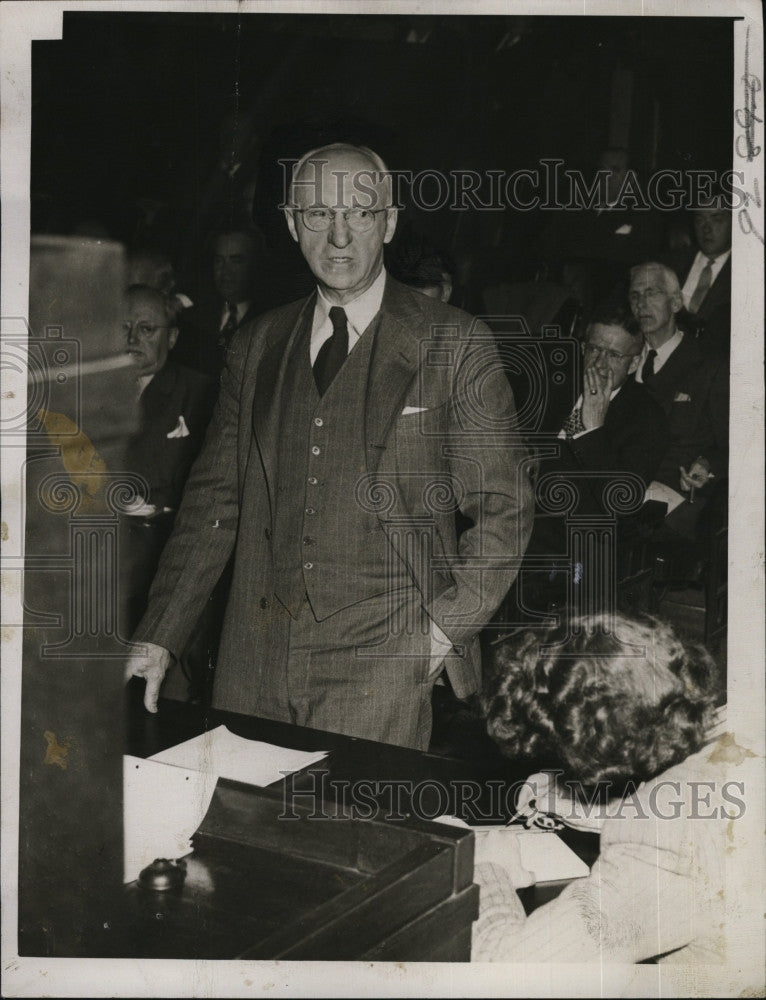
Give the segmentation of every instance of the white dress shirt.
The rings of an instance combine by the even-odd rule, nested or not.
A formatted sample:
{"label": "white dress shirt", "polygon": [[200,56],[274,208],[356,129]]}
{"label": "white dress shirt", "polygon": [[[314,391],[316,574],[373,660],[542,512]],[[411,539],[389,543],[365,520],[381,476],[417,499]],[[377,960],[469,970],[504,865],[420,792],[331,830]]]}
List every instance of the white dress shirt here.
{"label": "white dress shirt", "polygon": [[[236,320],[238,326],[241,323],[251,304],[251,300],[246,300],[242,302],[236,303]],[[229,318],[229,312],[228,303],[224,303],[219,325],[219,331],[223,330]]]}
{"label": "white dress shirt", "polygon": [[[684,336],[683,332],[678,328],[673,336],[656,350],[656,355],[654,359],[654,373],[656,374],[663,366],[675,350],[680,344]],[[649,343],[645,342],[639,361],[639,365],[635,373],[635,380],[639,383],[643,382],[641,374],[649,350],[653,349]]]}
{"label": "white dress shirt", "polygon": [[[348,331],[348,348],[350,352],[380,309],[384,292],[386,275],[386,270],[382,267],[380,273],[369,287],[356,298],[342,306],[346,314]],[[333,334],[332,322],[329,317],[329,311],[336,304],[329,301],[319,287],[315,306],[310,343],[310,359],[312,367],[322,346]]]}
{"label": "white dress shirt", "polygon": [[711,260],[711,287],[731,254],[731,248],[714,258],[710,258],[701,251],[698,251],[683,287],[682,294],[684,305],[687,309],[696,289],[701,274],[706,264]]}

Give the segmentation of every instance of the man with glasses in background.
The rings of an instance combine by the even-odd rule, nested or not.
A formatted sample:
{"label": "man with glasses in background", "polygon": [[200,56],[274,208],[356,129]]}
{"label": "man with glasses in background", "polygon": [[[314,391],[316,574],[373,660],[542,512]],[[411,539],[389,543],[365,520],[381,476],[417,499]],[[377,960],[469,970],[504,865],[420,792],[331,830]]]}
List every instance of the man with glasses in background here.
{"label": "man with glasses in background", "polygon": [[[211,379],[174,361],[171,354],[178,335],[174,302],[161,292],[144,285],[132,285],[126,293],[124,332],[126,352],[135,366],[137,393],[139,397],[139,430],[127,443],[125,458],[126,470],[140,477],[142,483],[134,504],[122,520],[121,579],[128,592],[126,606],[127,621],[123,623],[123,634],[129,636],[144,612],[150,586],[163,548],[171,532],[190,468],[201,447],[212,410],[215,388]],[[176,670],[165,691],[185,700],[187,693]]]}
{"label": "man with glasses in background", "polygon": [[234,569],[213,693],[214,707],[421,749],[430,743],[432,685],[445,668],[457,697],[466,697],[481,686],[478,631],[489,621],[513,579],[531,528],[532,504],[525,451],[517,431],[513,398],[491,333],[465,313],[399,285],[383,268],[383,246],[392,239],[397,221],[389,173],[377,154],[364,148],[335,144],[308,153],[297,163],[284,208],[288,227],[317,281],[317,291],[307,299],[274,310],[232,339],[211,434],[191,477],[176,526],[155,579],[148,611],[135,636],[146,644],[128,665],[128,673],[146,678],[145,706],[155,711],[161,679],[233,550]]}
{"label": "man with glasses in background", "polygon": [[[662,409],[644,387],[634,380],[644,342],[638,325],[624,306],[607,301],[591,317],[582,346],[583,365],[581,393],[571,411],[559,416],[556,454],[541,458],[537,481],[538,510],[524,568],[525,594],[539,597],[540,590],[556,602],[569,572],[579,581],[588,570],[586,565],[573,566],[574,554],[569,551],[568,522],[573,519],[614,519],[617,511],[610,503],[633,492],[640,502],[661,461],[666,445],[666,422]],[[541,556],[553,561],[541,571],[536,565]],[[560,500],[569,493],[571,498],[562,511]],[[558,564],[566,572],[557,575]]]}

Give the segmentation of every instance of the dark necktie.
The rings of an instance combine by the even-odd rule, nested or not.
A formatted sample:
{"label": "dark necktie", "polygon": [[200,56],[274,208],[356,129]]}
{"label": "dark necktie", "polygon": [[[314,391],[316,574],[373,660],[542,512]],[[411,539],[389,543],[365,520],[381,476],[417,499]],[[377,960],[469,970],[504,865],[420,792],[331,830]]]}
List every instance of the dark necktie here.
{"label": "dark necktie", "polygon": [[325,393],[340,369],[348,354],[348,335],[347,318],[344,310],[340,307],[332,307],[328,313],[333,327],[333,334],[321,347],[313,366],[314,377],[320,396]]}
{"label": "dark necktie", "polygon": [[229,344],[233,335],[237,328],[237,307],[235,303],[226,302],[228,313],[226,320],[219,333],[218,340],[219,346],[226,348]]}
{"label": "dark necktie", "polygon": [[654,361],[657,355],[657,351],[651,348],[648,352],[641,371],[641,378],[643,383],[646,383],[653,378],[655,373],[654,368]]}
{"label": "dark necktie", "polygon": [[697,285],[689,303],[689,312],[696,313],[701,305],[712,283],[712,264],[716,258],[709,258],[701,272]]}

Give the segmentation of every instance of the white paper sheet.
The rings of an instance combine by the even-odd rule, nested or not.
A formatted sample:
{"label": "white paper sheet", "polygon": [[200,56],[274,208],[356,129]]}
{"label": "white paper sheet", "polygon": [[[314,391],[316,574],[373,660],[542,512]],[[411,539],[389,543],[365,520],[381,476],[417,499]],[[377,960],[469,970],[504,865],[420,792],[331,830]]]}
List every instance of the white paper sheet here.
{"label": "white paper sheet", "polygon": [[[589,875],[589,867],[551,830],[527,829],[517,824],[508,826],[499,826],[487,825],[473,828],[478,835],[481,831],[499,830],[509,837],[515,837],[518,844],[521,867],[526,871],[533,874],[535,883],[545,882],[583,877]],[[441,816],[435,821],[470,829],[466,822],[454,816]]]}
{"label": "white paper sheet", "polygon": [[151,760],[259,786],[266,786],[283,779],[285,775],[317,762],[327,756],[327,752],[310,752],[293,750],[258,741],[250,740],[234,735],[222,724],[217,728],[153,756]]}
{"label": "white paper sheet", "polygon": [[217,781],[217,775],[164,764],[125,755],[123,759],[124,779],[123,793],[124,849],[124,882],[134,881],[142,869],[158,858],[177,859],[189,854],[192,849],[190,838],[197,830],[209,807]]}
{"label": "white paper sheet", "polygon": [[530,830],[510,826],[509,830],[518,840],[522,867],[535,875],[537,883],[564,879],[584,877],[589,874],[589,868],[554,832],[536,829]]}

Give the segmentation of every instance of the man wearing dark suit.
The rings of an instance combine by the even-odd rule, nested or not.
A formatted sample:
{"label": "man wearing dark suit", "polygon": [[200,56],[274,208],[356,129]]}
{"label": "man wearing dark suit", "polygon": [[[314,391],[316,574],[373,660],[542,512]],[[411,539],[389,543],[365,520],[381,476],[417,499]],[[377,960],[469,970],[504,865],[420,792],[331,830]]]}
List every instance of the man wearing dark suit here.
{"label": "man wearing dark suit", "polygon": [[725,356],[717,354],[679,327],[676,318],[684,303],[676,273],[662,264],[648,263],[632,268],[629,298],[631,309],[640,325],[645,341],[635,379],[644,384],[666,413],[668,424],[667,450],[654,479],[665,488],[657,493],[657,499],[668,499],[671,510],[666,520],[667,527],[690,539],[695,537],[697,522],[707,497],[728,476],[729,370]]}
{"label": "man wearing dark suit", "polygon": [[732,223],[731,210],[725,207],[706,209],[698,209],[693,212],[693,229],[698,249],[670,263],[678,276],[685,308],[704,322],[703,337],[707,346],[720,353],[727,353],[730,345],[731,323],[731,235]]}
{"label": "man wearing dark suit", "polygon": [[[234,570],[214,688],[213,706],[417,748],[427,748],[431,725],[430,690],[445,666],[456,694],[463,698],[480,687],[478,632],[488,622],[511,582],[532,526],[531,491],[511,393],[491,334],[461,311],[398,285],[383,269],[383,249],[397,225],[389,174],[376,153],[338,143],[305,155],[296,167],[285,210],[289,229],[316,278],[318,289],[309,298],[275,310],[234,336],[208,441],[191,475],[174,534],[165,551],[137,637],[147,645],[128,665],[128,673],[146,677],[145,706],[153,712],[164,673],[233,550]],[[458,510],[469,525],[457,535]]]}
{"label": "man wearing dark suit", "polygon": [[163,294],[147,286],[135,285],[128,290],[125,328],[127,352],[136,367],[137,390],[139,394],[139,429],[127,444],[125,456],[127,469],[141,477],[144,483],[141,494],[123,524],[124,554],[129,593],[128,629],[134,628],[144,611],[150,586],[163,547],[169,536],[191,465],[199,452],[212,411],[214,392],[212,380],[173,361],[170,357],[178,332],[172,310]]}
{"label": "man wearing dark suit", "polygon": [[176,350],[177,358],[190,367],[216,378],[222,371],[228,346],[237,330],[249,324],[261,311],[259,296],[256,291],[256,269],[260,256],[258,249],[259,241],[255,233],[244,230],[227,230],[218,234],[212,244],[212,272],[215,294],[204,299],[182,316],[182,330]]}
{"label": "man wearing dark suit", "polygon": [[633,376],[638,366],[643,340],[635,320],[621,307],[606,303],[593,314],[582,346],[584,361],[582,391],[571,412],[559,414],[558,454],[542,460],[538,478],[538,494],[542,502],[537,514],[529,553],[563,553],[566,548],[566,518],[545,510],[545,496],[554,497],[559,483],[568,483],[574,490],[575,500],[566,517],[603,517],[614,513],[609,506],[609,486],[637,492],[641,498],[660,464],[666,443],[666,420],[662,409],[642,385],[637,384]]}

